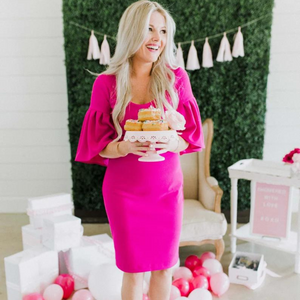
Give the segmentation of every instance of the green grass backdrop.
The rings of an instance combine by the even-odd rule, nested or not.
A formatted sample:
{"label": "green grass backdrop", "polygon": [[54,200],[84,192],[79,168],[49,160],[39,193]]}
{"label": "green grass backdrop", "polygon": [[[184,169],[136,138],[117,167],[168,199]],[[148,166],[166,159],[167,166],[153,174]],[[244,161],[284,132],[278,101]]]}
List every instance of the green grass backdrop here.
{"label": "green grass backdrop", "polygon": [[[230,209],[230,183],[227,168],[236,161],[247,158],[262,158],[264,139],[264,127],[266,107],[266,90],[269,67],[270,44],[272,15],[274,0],[261,1],[257,0],[197,0],[184,1],[164,0],[159,3],[169,10],[175,21],[177,29],[175,38],[176,42],[187,41],[213,35],[246,23],[261,16],[269,14],[269,16],[242,29],[244,39],[245,57],[234,58],[231,62],[214,62],[214,68],[188,71],[194,94],[199,105],[202,119],[212,118],[214,123],[214,137],[211,156],[211,173],[219,182],[220,187],[225,191],[222,201],[222,209]],[[112,36],[116,35],[120,18],[123,12],[133,1],[125,0],[63,0],[64,43],[68,93],[69,127],[71,154],[73,189],[73,197],[76,209],[97,210],[105,209],[101,191],[105,167],[74,162],[80,131],[85,113],[89,106],[92,87],[95,78],[83,69],[88,69],[94,72],[99,73],[105,70],[105,66],[99,65],[99,60],[87,61],[87,54],[90,32],[72,24],[74,22],[91,29]],[[242,181],[239,185],[239,210],[249,209],[249,182]],[[209,41],[215,59],[216,57],[222,36]],[[204,42],[195,43],[200,61],[202,60],[202,50]],[[182,45],[186,62],[190,44]],[[112,55],[117,42],[108,38]],[[234,33],[228,33],[227,36],[232,47]],[[100,45],[104,37],[96,34]]]}

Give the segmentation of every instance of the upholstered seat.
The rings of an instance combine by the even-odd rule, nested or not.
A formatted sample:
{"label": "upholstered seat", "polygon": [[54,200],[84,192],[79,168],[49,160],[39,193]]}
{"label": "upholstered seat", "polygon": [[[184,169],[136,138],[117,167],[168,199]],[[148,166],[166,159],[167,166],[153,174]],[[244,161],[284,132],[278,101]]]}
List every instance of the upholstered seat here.
{"label": "upholstered seat", "polygon": [[203,128],[205,143],[205,149],[200,152],[183,155],[180,157],[184,178],[184,204],[183,221],[180,239],[180,246],[197,245],[201,245],[207,243],[214,244],[216,248],[216,258],[220,260],[224,251],[224,244],[223,237],[227,229],[227,222],[224,215],[221,212],[221,200],[223,193],[215,178],[210,176],[210,156],[213,132],[213,123],[211,119],[208,119],[203,122]]}

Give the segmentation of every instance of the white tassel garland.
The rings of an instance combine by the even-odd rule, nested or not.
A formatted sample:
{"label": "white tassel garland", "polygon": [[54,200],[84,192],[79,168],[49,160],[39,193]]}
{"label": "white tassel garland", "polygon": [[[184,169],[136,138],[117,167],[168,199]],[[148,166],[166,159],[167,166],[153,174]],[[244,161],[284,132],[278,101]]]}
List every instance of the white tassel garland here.
{"label": "white tassel garland", "polygon": [[91,34],[91,35],[89,39],[89,45],[87,57],[87,60],[90,60],[95,59],[93,60],[99,59],[101,55],[97,39],[95,35],[94,36],[94,32],[92,29]]}
{"label": "white tassel garland", "polygon": [[205,43],[203,47],[202,62],[202,67],[206,68],[210,68],[213,67],[213,59],[212,52],[210,46],[208,42],[208,38],[206,38],[205,41]]}
{"label": "white tassel garland", "polygon": [[232,61],[232,57],[230,47],[230,45],[226,35],[226,32],[224,32],[224,35],[221,41],[220,46],[218,53],[217,58],[216,60],[220,62],[228,61]]}
{"label": "white tassel garland", "polygon": [[181,45],[179,42],[178,45],[176,56],[176,59],[178,66],[183,67],[181,68],[185,69],[185,65],[183,56],[183,52],[181,46]]}
{"label": "white tassel garland", "polygon": [[194,40],[192,40],[192,43],[189,50],[187,61],[186,69],[189,70],[193,70],[200,69],[200,66],[197,54],[197,51],[194,45]]}
{"label": "white tassel garland", "polygon": [[101,46],[101,51],[100,64],[103,65],[109,65],[110,63],[110,48],[106,38],[106,35],[104,35],[104,39]]}
{"label": "white tassel garland", "polygon": [[232,51],[232,55],[233,57],[237,57],[239,56],[244,57],[244,53],[243,36],[241,31],[241,27],[238,27],[238,31],[235,38],[233,47]]}

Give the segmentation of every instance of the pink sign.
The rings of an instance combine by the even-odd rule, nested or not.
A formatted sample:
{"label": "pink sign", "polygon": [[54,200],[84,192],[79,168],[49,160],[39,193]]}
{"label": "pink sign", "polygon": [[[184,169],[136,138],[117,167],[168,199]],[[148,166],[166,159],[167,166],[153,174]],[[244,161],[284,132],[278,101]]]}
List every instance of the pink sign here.
{"label": "pink sign", "polygon": [[262,183],[257,182],[256,185],[254,199],[254,211],[253,220],[252,233],[266,236],[286,238],[287,236],[287,228],[289,219],[288,215],[289,211],[289,195],[290,187],[282,185],[277,185]]}

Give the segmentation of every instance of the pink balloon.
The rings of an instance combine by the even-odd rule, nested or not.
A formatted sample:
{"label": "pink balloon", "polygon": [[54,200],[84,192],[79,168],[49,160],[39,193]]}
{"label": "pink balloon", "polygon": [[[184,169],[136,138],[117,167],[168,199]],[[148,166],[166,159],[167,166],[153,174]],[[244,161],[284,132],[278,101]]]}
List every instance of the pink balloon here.
{"label": "pink balloon", "polygon": [[63,298],[66,299],[70,297],[74,290],[74,280],[72,276],[68,274],[61,274],[55,279],[54,283],[59,285],[62,287],[64,294],[63,293]]}
{"label": "pink balloon", "polygon": [[63,294],[64,294],[63,290],[61,286],[57,284],[50,284],[50,285],[46,287],[43,293],[43,298],[46,300],[61,300],[63,298]]}
{"label": "pink balloon", "polygon": [[205,260],[208,259],[215,259],[215,254],[212,252],[204,252],[200,257],[201,266]]}
{"label": "pink balloon", "polygon": [[194,278],[191,282],[193,286],[193,289],[200,288],[208,289],[208,281],[206,277],[202,275],[198,275],[198,276]]}
{"label": "pink balloon", "polygon": [[183,278],[188,280],[194,277],[193,276],[193,275],[190,269],[186,267],[179,267],[176,269],[175,270],[173,274],[174,280],[178,279],[179,278]]}
{"label": "pink balloon", "polygon": [[72,297],[72,300],[92,300],[94,299],[90,291],[86,289],[83,289],[76,291]]}
{"label": "pink balloon", "polygon": [[230,284],[229,277],[224,273],[219,272],[211,276],[210,283],[213,294],[214,293],[219,297],[225,293],[228,289]]}
{"label": "pink balloon", "polygon": [[190,294],[192,290],[193,291],[194,290],[194,286],[192,282],[194,278],[194,277],[188,280],[189,284],[189,293],[187,294]]}
{"label": "pink balloon", "polygon": [[176,286],[172,285],[171,288],[170,300],[174,300],[180,297],[181,295],[180,291]]}
{"label": "pink balloon", "polygon": [[[143,300],[149,300],[149,297],[145,294],[143,294]],[[78,298],[78,300],[79,300],[79,299]]]}
{"label": "pink balloon", "polygon": [[21,299],[26,300],[44,300],[44,299],[41,294],[37,293],[33,293],[26,295]]}
{"label": "pink balloon", "polygon": [[196,276],[202,275],[206,277],[207,278],[209,278],[211,276],[210,271],[206,268],[202,266],[196,266],[193,271],[193,277],[198,277]]}
{"label": "pink balloon", "polygon": [[211,276],[216,273],[223,272],[223,268],[221,264],[218,260],[214,259],[206,259],[203,263],[203,267],[207,268],[210,272]]}
{"label": "pink balloon", "polygon": [[189,287],[190,289],[189,283],[186,279],[182,278],[181,278],[174,280],[172,283],[172,285],[176,286],[179,289],[181,296],[187,296],[189,292]]}
{"label": "pink balloon", "polygon": [[185,267],[186,267],[192,271],[193,271],[194,267],[197,267],[195,266],[200,265],[200,261],[198,257],[195,255],[191,255],[187,257],[185,261]]}

